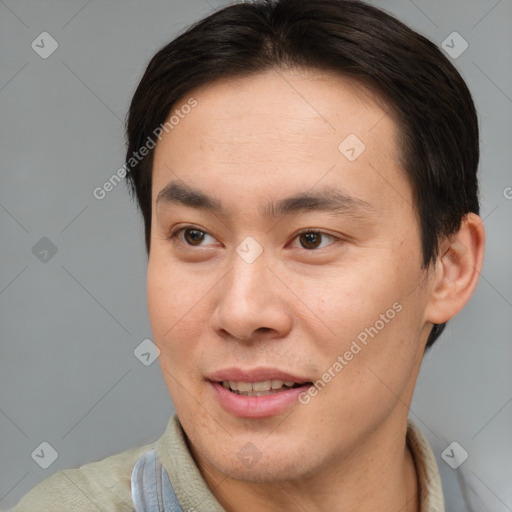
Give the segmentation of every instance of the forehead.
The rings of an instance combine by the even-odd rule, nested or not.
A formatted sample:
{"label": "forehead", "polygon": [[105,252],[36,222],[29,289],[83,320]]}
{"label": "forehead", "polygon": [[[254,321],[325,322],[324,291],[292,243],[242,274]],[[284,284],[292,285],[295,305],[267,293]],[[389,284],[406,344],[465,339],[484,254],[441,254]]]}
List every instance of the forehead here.
{"label": "forehead", "polygon": [[355,80],[316,71],[273,70],[248,77],[221,80],[192,91],[172,108],[174,113],[193,96],[198,105],[178,121],[156,146],[153,171],[153,203],[161,190],[172,180],[178,179],[196,187],[225,194],[239,190],[240,194],[277,193],[281,190],[296,192],[315,187],[316,183],[341,187],[350,192],[361,192],[368,200],[377,195],[390,201],[400,197],[410,200],[410,190],[401,166],[397,145],[397,127],[382,101]]}

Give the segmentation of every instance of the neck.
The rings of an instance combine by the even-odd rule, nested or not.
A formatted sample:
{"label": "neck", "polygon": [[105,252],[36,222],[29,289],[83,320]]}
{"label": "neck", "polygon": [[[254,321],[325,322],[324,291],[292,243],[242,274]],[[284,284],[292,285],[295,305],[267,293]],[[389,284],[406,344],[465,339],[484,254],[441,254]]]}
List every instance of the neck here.
{"label": "neck", "polygon": [[203,477],[219,502],[227,512],[259,512],[263,510],[270,512],[296,512],[298,508],[310,512],[322,511],[343,512],[418,512],[419,507],[417,478],[413,458],[406,443],[406,419],[389,417],[387,422],[374,432],[349,454],[337,454],[312,476],[304,475],[301,479],[268,483],[249,482],[234,479],[219,472],[205,461],[196,459]]}

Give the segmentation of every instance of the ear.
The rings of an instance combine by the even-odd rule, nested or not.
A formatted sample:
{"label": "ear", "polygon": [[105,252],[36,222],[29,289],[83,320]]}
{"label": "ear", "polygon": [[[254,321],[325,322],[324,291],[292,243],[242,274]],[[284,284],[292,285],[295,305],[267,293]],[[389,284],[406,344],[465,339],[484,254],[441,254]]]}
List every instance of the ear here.
{"label": "ear", "polygon": [[440,248],[440,256],[435,264],[435,268],[432,277],[430,299],[426,309],[426,320],[435,324],[440,324],[446,322],[458,313],[468,302],[476,286],[482,268],[485,242],[485,233],[482,219],[474,213],[469,213],[465,217],[458,232],[445,239]]}

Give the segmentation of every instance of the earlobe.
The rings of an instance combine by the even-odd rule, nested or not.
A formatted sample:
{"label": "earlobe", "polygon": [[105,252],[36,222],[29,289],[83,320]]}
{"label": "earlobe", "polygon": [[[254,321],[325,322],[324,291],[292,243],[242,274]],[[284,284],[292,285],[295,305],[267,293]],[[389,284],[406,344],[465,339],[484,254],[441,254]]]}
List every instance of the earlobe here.
{"label": "earlobe", "polygon": [[482,268],[485,242],[485,233],[483,223],[480,217],[472,212],[465,216],[458,232],[450,236],[441,244],[440,253],[432,279],[432,285],[430,299],[426,311],[426,320],[435,324],[444,323],[457,314],[469,300],[476,286]]}

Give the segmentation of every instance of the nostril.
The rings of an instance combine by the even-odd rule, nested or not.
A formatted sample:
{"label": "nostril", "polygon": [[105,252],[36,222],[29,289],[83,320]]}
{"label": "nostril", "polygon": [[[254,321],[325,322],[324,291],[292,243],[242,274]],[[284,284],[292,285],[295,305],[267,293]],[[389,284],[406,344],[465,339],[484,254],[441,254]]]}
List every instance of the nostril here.
{"label": "nostril", "polygon": [[256,332],[264,333],[272,331],[272,329],[267,327],[261,327],[257,329]]}

